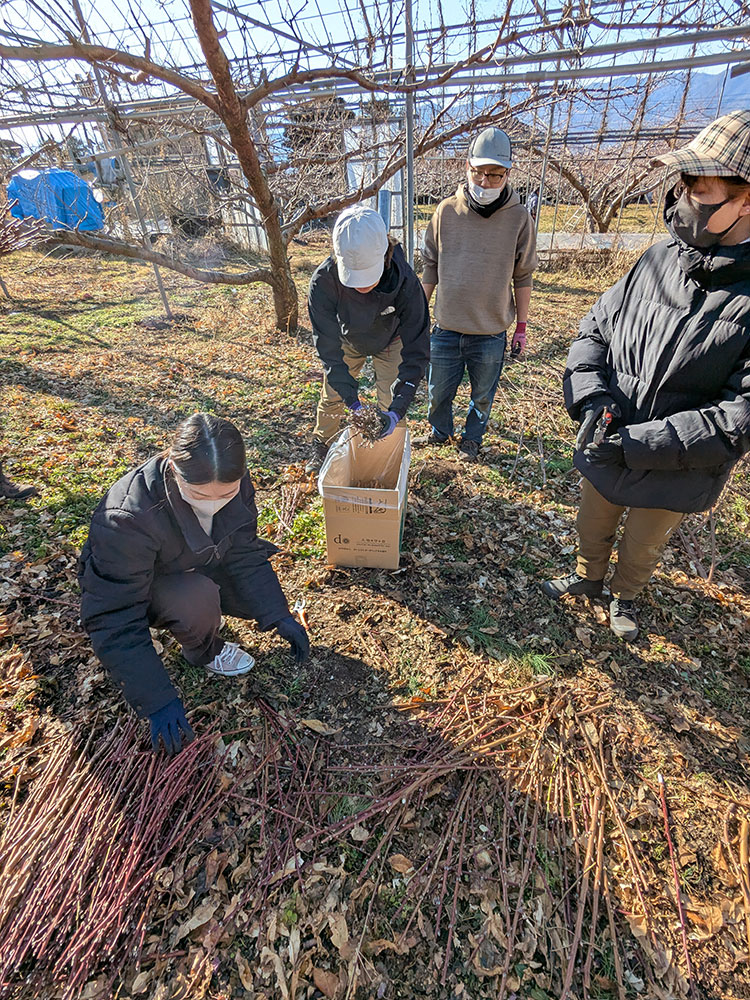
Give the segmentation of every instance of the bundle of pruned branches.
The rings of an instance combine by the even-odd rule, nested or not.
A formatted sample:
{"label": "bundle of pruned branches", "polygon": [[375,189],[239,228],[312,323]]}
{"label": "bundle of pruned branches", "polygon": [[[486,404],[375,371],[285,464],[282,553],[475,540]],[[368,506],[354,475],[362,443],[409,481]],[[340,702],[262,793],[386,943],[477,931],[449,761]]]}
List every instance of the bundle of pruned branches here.
{"label": "bundle of pruned branches", "polygon": [[364,444],[371,444],[380,437],[383,430],[383,420],[379,410],[371,404],[363,404],[360,408],[349,414],[348,421],[354,432],[361,436]]}
{"label": "bundle of pruned branches", "polygon": [[151,914],[158,899],[157,873],[167,862],[175,864],[182,860],[227,794],[220,781],[221,764],[214,735],[206,734],[194,741],[173,761],[137,748],[135,722],[128,720],[104,736],[93,737],[81,748],[76,732],[65,733],[51,743],[49,755],[26,800],[13,811],[0,841],[0,995],[15,995],[21,985],[34,996],[36,987],[59,988],[61,998],[79,997],[95,972],[113,980],[125,962],[138,961]]}
{"label": "bundle of pruned branches", "polygon": [[274,539],[276,543],[282,543],[287,535],[292,532],[295,517],[303,497],[309,492],[310,488],[308,484],[292,483],[282,485],[281,490],[280,502],[275,509],[278,517],[278,521]]}

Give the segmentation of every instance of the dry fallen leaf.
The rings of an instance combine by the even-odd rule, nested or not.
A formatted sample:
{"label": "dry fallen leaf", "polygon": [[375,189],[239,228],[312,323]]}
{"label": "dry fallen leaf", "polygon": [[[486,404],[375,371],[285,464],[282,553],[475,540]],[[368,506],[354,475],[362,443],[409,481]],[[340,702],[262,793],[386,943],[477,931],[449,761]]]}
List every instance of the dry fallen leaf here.
{"label": "dry fallen leaf", "polygon": [[413,863],[408,858],[401,854],[393,854],[388,860],[388,862],[394,870],[400,873],[406,873],[414,869]]}
{"label": "dry fallen leaf", "polygon": [[357,824],[350,830],[350,835],[355,842],[363,843],[369,839],[370,833],[364,826]]}
{"label": "dry fallen leaf", "polygon": [[235,956],[235,960],[242,985],[248,992],[252,992],[254,987],[253,980],[252,967],[238,949]]}
{"label": "dry fallen leaf", "polygon": [[599,733],[595,725],[590,718],[583,719],[583,727],[591,742],[594,746],[598,746],[600,737],[599,738]]}
{"label": "dry fallen leaf", "polygon": [[36,732],[39,725],[39,720],[33,716],[26,724],[23,730],[20,732],[13,733],[0,741],[0,749],[7,747],[18,747],[31,742]]}
{"label": "dry fallen leaf", "polygon": [[348,928],[345,916],[342,912],[338,911],[329,915],[328,920],[332,943],[338,950],[342,958],[347,961],[355,954],[356,950],[354,944],[350,941]]}
{"label": "dry fallen leaf", "polygon": [[283,1000],[289,1000],[289,990],[280,956],[269,947],[267,946],[262,949],[261,956],[261,963],[264,964],[270,959],[276,978],[278,987]]}
{"label": "dry fallen leaf", "polygon": [[207,901],[196,908],[192,916],[179,927],[176,933],[175,942],[179,941],[186,936],[209,921],[214,914],[218,907],[218,902]]}
{"label": "dry fallen leaf", "polygon": [[708,903],[701,906],[694,906],[686,908],[686,915],[695,928],[700,938],[705,939],[718,933],[724,925],[725,917],[720,906]]}
{"label": "dry fallen leaf", "polygon": [[417,943],[417,938],[410,936],[405,939],[401,938],[396,942],[384,938],[373,940],[367,943],[365,950],[368,955],[377,955],[384,951],[392,951],[398,954],[407,954],[412,947]]}
{"label": "dry fallen leaf", "polygon": [[154,970],[148,970],[138,974],[132,984],[130,991],[133,994],[139,994],[145,992],[149,985]]}
{"label": "dry fallen leaf", "polygon": [[341,732],[341,728],[335,729],[327,725],[321,721],[313,718],[314,719],[300,719],[300,724],[321,735],[327,736],[334,735]]}
{"label": "dry fallen leaf", "polygon": [[313,977],[313,981],[316,989],[332,1000],[336,995],[339,984],[339,980],[337,975],[330,971],[314,968],[312,973]]}
{"label": "dry fallen leaf", "polygon": [[591,634],[589,630],[581,627],[575,628],[575,634],[584,647],[590,648],[591,644]]}

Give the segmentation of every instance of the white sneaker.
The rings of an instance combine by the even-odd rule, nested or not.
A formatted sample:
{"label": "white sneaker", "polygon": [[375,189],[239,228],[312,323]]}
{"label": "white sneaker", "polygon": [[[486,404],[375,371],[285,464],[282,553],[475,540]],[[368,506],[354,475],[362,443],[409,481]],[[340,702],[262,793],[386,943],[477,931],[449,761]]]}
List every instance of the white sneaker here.
{"label": "white sneaker", "polygon": [[237,676],[250,671],[255,663],[254,658],[236,643],[226,641],[221,651],[210,663],[206,664],[206,669],[217,674],[225,676]]}

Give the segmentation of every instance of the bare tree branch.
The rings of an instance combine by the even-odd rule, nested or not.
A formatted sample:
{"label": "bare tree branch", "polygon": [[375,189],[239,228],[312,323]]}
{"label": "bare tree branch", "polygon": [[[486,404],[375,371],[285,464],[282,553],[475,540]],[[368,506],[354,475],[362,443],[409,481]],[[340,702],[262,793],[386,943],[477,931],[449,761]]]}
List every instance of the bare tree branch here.
{"label": "bare tree branch", "polygon": [[4,204],[0,210],[0,258],[11,253],[28,247],[39,241],[41,234],[44,229],[44,223],[40,220],[21,220],[12,216],[11,210],[18,201]]}
{"label": "bare tree branch", "polygon": [[71,39],[68,45],[50,43],[36,46],[11,46],[0,44],[0,59],[21,62],[34,63],[73,60],[78,60],[106,68],[113,64],[124,66],[137,70],[149,77],[154,77],[174,86],[218,113],[218,106],[216,97],[195,81],[185,75],[153,62],[148,58],[136,56],[126,52],[99,45],[94,45]]}
{"label": "bare tree branch", "polygon": [[[341,68],[330,66],[302,71],[297,64],[288,72],[280,76],[265,80],[246,95],[243,100],[247,108],[255,106],[272,94],[293,87],[321,81],[347,80],[356,83],[369,92],[392,94],[416,93],[423,90],[438,88],[449,83],[451,78],[468,69],[480,68],[490,63],[500,49],[507,48],[523,39],[556,32],[571,21],[565,19],[560,23],[540,26],[526,31],[514,31],[505,36],[500,31],[493,42],[473,53],[465,59],[452,63],[438,75],[430,76],[426,73],[424,79],[413,83],[401,82],[391,83],[384,79],[377,79],[359,70]],[[588,25],[589,17],[576,19],[574,23],[581,26]]]}
{"label": "bare tree branch", "polygon": [[4,170],[0,176],[0,182],[4,182],[13,174],[28,167],[36,161],[39,157],[52,151],[57,148],[57,144],[52,140],[47,140],[36,150],[30,153],[22,159]]}
{"label": "bare tree branch", "polygon": [[[392,156],[382,170],[369,184],[342,196],[329,199],[322,203],[309,206],[301,212],[284,227],[284,234],[287,242],[309,221],[336,213],[356,202],[374,196],[386,182],[405,166],[406,158],[405,153],[398,156]],[[433,129],[428,128],[422,138],[415,143],[414,152],[415,157],[420,157],[432,150],[445,145],[456,137],[497,122],[503,117],[511,114],[504,99],[495,105],[467,119],[463,119],[457,124],[430,138]],[[535,102],[533,97],[513,107],[514,115],[526,109],[527,105]]]}
{"label": "bare tree branch", "polygon": [[237,285],[263,282],[275,288],[276,280],[271,270],[261,268],[250,271],[236,273],[201,269],[145,247],[77,230],[56,230],[44,234],[44,239],[48,242],[64,245],[72,245],[119,256],[146,261],[180,273],[199,282],[218,284]]}
{"label": "bare tree branch", "polygon": [[280,325],[285,322],[288,329],[296,330],[298,321],[298,301],[296,289],[289,268],[278,205],[273,196],[259,158],[257,149],[248,125],[248,111],[239,97],[233,79],[229,62],[223,50],[213,18],[211,0],[190,0],[194,26],[209,70],[217,87],[217,112],[226,126],[234,149],[262,218],[268,244],[272,270],[275,276],[273,284],[277,321]]}

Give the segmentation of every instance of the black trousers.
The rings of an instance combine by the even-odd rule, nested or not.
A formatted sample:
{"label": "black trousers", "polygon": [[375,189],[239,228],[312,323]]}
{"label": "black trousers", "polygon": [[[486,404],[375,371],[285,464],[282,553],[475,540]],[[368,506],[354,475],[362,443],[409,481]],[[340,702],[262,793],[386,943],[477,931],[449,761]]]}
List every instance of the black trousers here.
{"label": "black trousers", "polygon": [[190,663],[202,667],[212,661],[224,646],[224,640],[220,638],[219,631],[222,609],[222,588],[212,579],[196,570],[156,577],[153,584],[148,614],[149,623],[152,627],[168,629],[181,645],[183,657]]}

